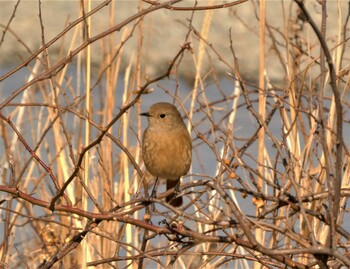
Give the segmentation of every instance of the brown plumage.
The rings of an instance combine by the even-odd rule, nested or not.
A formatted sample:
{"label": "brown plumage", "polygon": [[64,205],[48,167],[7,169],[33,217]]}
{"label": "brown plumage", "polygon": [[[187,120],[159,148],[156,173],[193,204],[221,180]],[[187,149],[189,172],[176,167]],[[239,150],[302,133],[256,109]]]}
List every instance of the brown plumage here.
{"label": "brown plumage", "polygon": [[[140,114],[148,117],[148,122],[149,124],[143,135],[142,148],[142,152],[145,165],[148,170],[154,177],[166,179],[167,190],[174,188],[178,189],[180,182],[180,177],[186,175],[191,165],[192,157],[192,148],[191,139],[188,131],[179,111],[172,104],[163,102],[152,105],[147,113]],[[182,197],[176,197],[176,192],[165,199],[172,205],[177,207],[181,206],[183,202]]]}

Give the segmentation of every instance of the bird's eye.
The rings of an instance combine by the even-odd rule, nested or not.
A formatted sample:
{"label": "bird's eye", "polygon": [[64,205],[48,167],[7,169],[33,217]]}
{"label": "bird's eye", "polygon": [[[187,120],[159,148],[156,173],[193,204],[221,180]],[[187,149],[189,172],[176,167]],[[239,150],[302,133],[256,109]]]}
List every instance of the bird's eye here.
{"label": "bird's eye", "polygon": [[165,118],[167,116],[164,114],[160,114],[159,117],[161,118]]}

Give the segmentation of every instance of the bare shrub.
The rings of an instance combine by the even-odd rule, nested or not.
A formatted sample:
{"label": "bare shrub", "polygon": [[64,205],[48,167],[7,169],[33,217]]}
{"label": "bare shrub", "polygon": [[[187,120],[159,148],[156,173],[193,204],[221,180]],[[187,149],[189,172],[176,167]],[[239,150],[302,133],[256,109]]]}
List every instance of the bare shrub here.
{"label": "bare shrub", "polygon": [[[20,84],[16,89],[5,89],[0,106],[2,148],[1,167],[1,268],[84,268],[88,267],[107,268],[253,268],[329,268],[350,267],[348,205],[350,172],[347,134],[349,130],[348,96],[349,76],[346,53],[348,17],[339,23],[338,36],[327,39],[327,1],[311,2],[321,9],[321,23],[316,23],[310,12],[311,7],[300,0],[274,6],[283,12],[284,29],[272,24],[268,17],[268,3],[239,1],[231,3],[174,1],[160,2],[145,0],[131,3],[139,10],[117,24],[114,20],[116,2],[106,1],[89,8],[89,3],[81,2],[80,17],[67,23],[63,31],[48,40],[40,0],[38,6],[41,34],[41,48],[35,51],[17,36],[18,43],[25,48],[29,56],[20,65],[1,75],[0,82],[7,87],[9,80],[18,80]],[[145,124],[138,115],[151,104],[160,100],[172,101],[180,109],[192,134],[193,152],[193,170],[182,179],[181,192],[185,202],[181,208],[175,208],[165,202],[165,197],[175,190],[164,192],[162,184],[158,185],[156,198],[149,196],[155,180],[145,171],[140,152],[140,141]],[[181,39],[177,51],[168,51],[169,61],[157,74],[149,75],[143,71],[146,65],[158,65],[152,61],[143,61],[144,43],[152,33],[145,30],[144,20],[150,15],[163,10],[169,13],[187,12],[188,19],[180,22],[188,31]],[[209,34],[213,16],[224,9],[238,18],[235,8],[245,5],[257,16],[246,27],[247,34],[257,34],[261,53],[255,64],[260,67],[255,81],[247,81],[240,69],[241,57],[237,57],[234,29],[225,29],[222,40],[211,40]],[[91,18],[107,9],[109,28],[97,33],[93,32]],[[11,28],[19,3],[15,6],[2,35],[1,44],[5,43],[9,35],[16,36],[16,29]],[[272,61],[280,67],[281,79],[270,80],[267,63]],[[134,53],[126,57],[123,50],[132,45]],[[203,17],[200,30],[194,22],[199,15]],[[218,49],[217,43],[226,44],[226,53]],[[169,24],[168,35],[176,26]],[[22,70],[29,78],[24,82]],[[118,42],[113,36],[118,32]]]}

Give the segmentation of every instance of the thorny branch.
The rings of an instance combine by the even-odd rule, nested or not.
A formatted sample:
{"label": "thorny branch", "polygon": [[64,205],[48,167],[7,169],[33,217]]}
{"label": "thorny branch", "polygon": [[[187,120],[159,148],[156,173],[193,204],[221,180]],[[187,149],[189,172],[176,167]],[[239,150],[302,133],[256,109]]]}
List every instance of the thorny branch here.
{"label": "thorny branch", "polygon": [[[9,130],[14,132],[31,157],[24,166],[31,164],[42,174],[49,175],[56,191],[55,196],[50,200],[50,195],[42,195],[41,185],[50,190],[47,183],[38,184],[34,175],[30,180],[35,189],[25,188],[12,179],[9,184],[1,183],[0,192],[9,194],[0,203],[7,203],[7,207],[0,207],[6,214],[6,241],[3,246],[1,262],[5,264],[11,243],[11,231],[22,224],[12,220],[19,216],[31,225],[32,230],[41,231],[44,224],[61,229],[57,233],[68,230],[76,233],[62,232],[62,237],[53,252],[45,251],[49,255],[40,260],[40,268],[50,268],[59,262],[63,262],[74,252],[78,255],[80,243],[89,235],[101,245],[94,247],[99,256],[86,265],[116,264],[121,261],[138,264],[140,269],[150,261],[164,267],[177,264],[178,259],[188,265],[214,266],[219,267],[239,259],[257,263],[268,268],[308,268],[318,266],[323,269],[332,264],[350,266],[349,247],[350,234],[340,220],[343,215],[339,213],[340,200],[347,200],[350,196],[350,188],[341,188],[343,154],[342,149],[345,145],[342,134],[342,126],[345,121],[342,110],[350,106],[341,102],[333,64],[325,39],[320,33],[301,0],[295,0],[318,37],[328,64],[336,108],[336,131],[329,130],[336,136],[335,158],[318,146],[317,141],[320,137],[310,126],[302,130],[309,140],[302,141],[312,150],[303,153],[311,158],[300,161],[289,151],[287,138],[292,132],[291,126],[299,128],[300,118],[305,117],[311,122],[321,122],[308,108],[309,103],[304,107],[302,102],[311,102],[301,88],[296,105],[288,103],[290,87],[280,89],[271,85],[271,91],[267,92],[267,115],[264,121],[256,110],[255,96],[259,89],[243,79],[239,69],[231,35],[229,41],[232,57],[220,53],[213,42],[203,36],[194,26],[195,11],[224,8],[245,2],[245,0],[207,6],[175,6],[179,1],[160,2],[143,0],[151,6],[103,32],[89,38],[67,56],[18,89],[0,105],[0,117],[3,133]],[[185,110],[192,112],[194,116],[190,120],[196,163],[210,155],[210,166],[219,163],[220,168],[216,171],[194,173],[185,177],[180,187],[180,194],[185,202],[182,208],[175,208],[165,202],[165,197],[173,193],[175,189],[157,193],[156,197],[148,197],[148,188],[144,186],[145,195],[141,195],[139,190],[130,191],[130,200],[115,199],[113,191],[102,189],[96,191],[88,189],[92,210],[86,211],[79,208],[79,201],[73,205],[66,196],[66,189],[79,174],[83,158],[87,151],[94,149],[100,154],[104,139],[110,139],[118,149],[127,156],[130,170],[139,178],[146,178],[134,153],[135,149],[123,143],[121,138],[112,136],[112,129],[149,88],[154,83]],[[143,16],[161,8],[176,11],[191,11],[192,15],[185,42],[162,75],[147,81],[135,91],[132,99],[122,107],[108,123],[101,125],[75,109],[85,97],[77,97],[72,105],[60,105],[58,98],[54,104],[37,101],[30,103],[12,103],[13,99],[31,86],[54,76],[75,57],[89,45],[120,30],[131,22],[141,27]],[[29,140],[1,109],[9,106],[60,110],[60,122],[64,125],[65,113],[82,120],[87,120],[98,134],[86,149],[74,148],[71,135],[65,128],[65,138],[68,142],[71,154],[75,154],[73,170],[63,186],[59,185],[53,170],[37,151],[52,123],[47,128],[34,149],[30,145]],[[203,42],[210,63],[216,60],[226,66],[235,82],[243,94],[242,102],[233,108],[232,103],[239,97],[221,89],[213,66],[208,67],[208,76],[213,75],[218,92],[215,100],[206,100],[206,76],[202,78],[202,92],[195,97],[196,107],[188,107],[176,90],[175,94],[161,83],[181,67],[188,50],[194,57],[197,41]],[[317,193],[311,188],[301,192],[301,180],[308,180],[315,185],[319,184],[323,167],[318,166],[321,151],[336,163],[333,190],[322,185]],[[35,59],[77,25],[111,3],[106,1],[76,20],[52,40],[45,42],[44,34],[42,47],[18,67],[1,77],[0,82],[12,75]],[[255,124],[251,133],[241,137],[237,136],[234,123],[228,128],[227,121],[233,111],[251,115]],[[265,163],[258,163],[254,149],[261,128],[265,130],[273,153]],[[104,177],[106,166],[101,153],[94,171],[98,178],[109,180],[113,188],[122,188],[122,180],[112,173]],[[111,69],[127,39],[109,56],[94,87],[100,85],[107,70]],[[328,245],[316,231],[332,227],[332,246]],[[266,235],[265,243],[258,243],[254,234],[258,228]],[[53,239],[45,240],[41,233],[36,233],[45,248],[53,246]],[[292,108],[299,114],[290,125],[286,115]],[[133,242],[125,242],[126,226],[132,227]],[[118,156],[110,163],[116,170],[120,169]],[[272,130],[272,124],[277,122],[281,124],[279,134]],[[283,46],[272,36],[274,50]],[[258,177],[265,183],[263,189],[255,183]],[[266,168],[266,174],[261,173],[255,168],[259,165]],[[249,214],[253,206],[259,211],[256,215]],[[76,219],[86,224],[80,226],[73,224]],[[99,198],[105,194],[108,198],[107,204]],[[182,83],[176,73],[177,88]],[[26,213],[11,206],[18,204]],[[57,202],[62,196],[66,199],[65,203]],[[202,171],[207,171],[206,163],[202,164]],[[309,56],[307,50],[303,50],[303,57]],[[154,211],[148,211],[150,205],[155,205]],[[301,169],[300,175],[294,172],[295,168]],[[78,266],[81,261],[78,257],[74,266]],[[144,244],[136,246],[141,237]],[[199,149],[205,147],[205,157]],[[2,178],[8,178],[4,168]],[[293,84],[299,77],[292,77]],[[116,250],[113,254],[105,249]],[[302,86],[307,75],[305,71]],[[318,164],[308,166],[307,162]],[[329,213],[330,204],[334,209]],[[222,144],[226,148],[222,154]],[[313,58],[311,65],[317,61]]]}
{"label": "thorny branch", "polygon": [[336,148],[335,167],[335,175],[327,175],[329,182],[334,182],[333,185],[332,195],[333,197],[332,201],[333,217],[333,223],[331,223],[332,228],[333,232],[337,221],[339,213],[340,205],[340,194],[342,182],[341,183],[343,164],[343,148],[344,144],[343,137],[343,108],[338,87],[337,86],[337,80],[336,73],[331,54],[327,44],[319,29],[307,10],[302,0],[294,0],[302,11],[306,19],[309,23],[314,31],[319,41],[326,59],[329,69],[330,79],[330,83],[334,98],[336,111],[336,132],[335,134],[336,138],[335,143]]}
{"label": "thorny branch", "polygon": [[68,186],[77,175],[80,169],[85,153],[92,148],[101,142],[103,138],[108,132],[109,129],[119,120],[121,116],[133,106],[139,99],[143,93],[149,86],[155,82],[163,79],[169,76],[172,69],[178,58],[183,54],[185,50],[190,49],[189,44],[184,44],[180,50],[169,65],[168,70],[164,73],[159,76],[158,77],[148,81],[141,87],[137,94],[131,102],[122,108],[118,114],[111,121],[104,129],[98,137],[88,146],[84,148],[80,154],[74,170],[70,177],[67,180],[56,195],[52,200],[50,206],[50,210],[55,211],[55,204],[58,199],[63,195],[65,191]]}

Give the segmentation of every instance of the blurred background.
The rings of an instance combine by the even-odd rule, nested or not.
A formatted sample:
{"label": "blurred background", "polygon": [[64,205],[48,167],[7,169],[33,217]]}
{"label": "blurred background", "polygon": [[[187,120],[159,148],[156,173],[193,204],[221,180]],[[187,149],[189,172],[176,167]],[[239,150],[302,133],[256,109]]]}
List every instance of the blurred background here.
{"label": "blurred background", "polygon": [[[350,218],[347,204],[350,175],[348,146],[349,120],[349,1],[304,1],[305,7],[321,34],[321,40],[327,45],[330,58],[326,59],[314,30],[310,26],[309,20],[294,1],[113,1],[0,1],[0,115],[1,120],[0,169],[0,268],[85,268],[92,266],[99,268],[285,268],[309,266],[336,268],[349,265]],[[140,141],[147,122],[138,115],[160,100],[175,103],[184,118],[192,137],[193,159],[191,171],[182,180],[181,194],[186,202],[178,210],[168,207],[164,198],[155,199],[150,207],[147,197],[153,187],[154,179],[145,171],[140,150]],[[166,190],[161,182],[156,190],[159,196]],[[310,246],[323,250],[318,254]],[[57,195],[63,187],[65,196]],[[337,126],[342,126],[342,138]],[[331,73],[336,80],[332,85]]]}
{"label": "blurred background", "polygon": [[[230,38],[244,78],[257,81],[259,72],[259,1],[248,1],[242,4],[226,8],[213,9],[206,17],[204,10],[193,13],[190,8],[195,5],[196,1],[183,1],[173,5],[189,9],[174,10],[162,9],[144,16],[142,22],[142,49],[140,57],[143,64],[141,68],[144,77],[153,75],[160,72],[167,67],[173,55],[184,42],[189,31],[189,22],[197,31],[201,31],[204,19],[208,22],[207,39],[222,56],[230,55]],[[81,15],[82,2],[78,1],[41,1],[43,30],[40,25],[38,1],[24,1],[1,1],[0,26],[4,30],[9,23],[9,30],[2,35],[0,50],[0,63],[3,69],[14,67],[42,46],[42,31],[44,31],[46,43],[53,38]],[[284,61],[286,56],[283,52],[287,42],[293,40],[303,49],[299,53],[308,53],[315,57],[319,55],[320,48],[316,36],[310,30],[309,25],[304,23],[303,18],[293,1],[266,1],[266,30],[265,49],[266,73],[272,81],[284,79],[285,71]],[[112,1],[109,5],[95,13],[91,18],[90,30],[92,36],[100,33],[119,23],[138,12],[138,8],[148,6],[147,2],[129,1]],[[348,30],[343,28],[349,12],[348,1],[327,1],[327,23],[326,38],[329,48],[334,50],[342,37]],[[108,37],[108,41],[92,44],[92,62],[98,66],[103,60],[103,55],[109,47],[118,46],[125,31],[131,30],[131,24],[119,31],[115,32]],[[74,31],[69,31],[65,36],[49,48],[50,56],[55,57],[77,47],[81,42],[77,39],[71,44]],[[133,57],[133,65],[136,61],[136,52],[138,48],[138,34],[134,34],[128,41],[120,58],[124,69]],[[215,69],[216,74],[220,77],[225,77],[228,68],[220,62],[209,58],[212,53],[204,56],[202,72],[207,72],[211,69]],[[191,55],[185,55],[184,63],[179,71],[186,80],[193,80],[196,68]],[[317,24],[321,27],[322,7],[318,1],[306,1],[306,7]],[[217,5],[224,4],[226,1],[207,1],[199,0],[196,6]],[[188,40],[194,47],[198,49],[198,37],[190,36]],[[103,1],[92,1],[92,7],[98,6]],[[349,57],[343,57],[344,65],[348,65]],[[344,46],[349,46],[347,41]],[[84,34],[80,32],[77,36]]]}

